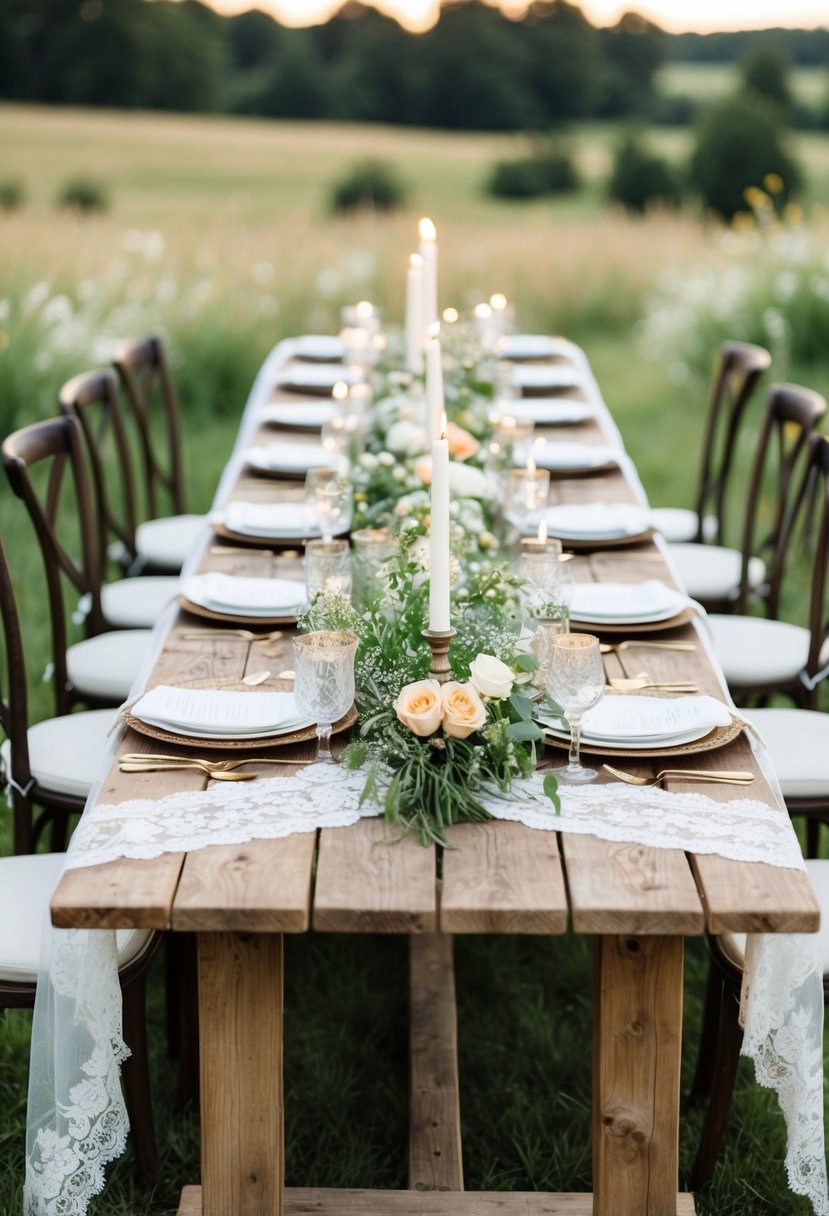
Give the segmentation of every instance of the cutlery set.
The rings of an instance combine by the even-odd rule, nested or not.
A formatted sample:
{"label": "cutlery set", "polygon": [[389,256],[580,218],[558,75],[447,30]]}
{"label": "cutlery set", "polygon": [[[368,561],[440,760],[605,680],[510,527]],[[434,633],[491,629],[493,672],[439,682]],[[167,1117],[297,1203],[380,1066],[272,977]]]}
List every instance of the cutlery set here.
{"label": "cutlery set", "polygon": [[125,753],[119,757],[119,767],[122,772],[157,772],[192,769],[203,771],[214,780],[232,781],[253,780],[258,774],[254,772],[243,772],[237,771],[246,764],[268,765],[303,765],[312,761],[283,758],[269,758],[251,757],[217,761],[195,757],[172,756],[147,753]]}
{"label": "cutlery set", "polygon": [[740,785],[749,785],[754,779],[754,775],[751,771],[735,770],[700,770],[666,769],[657,773],[655,777],[641,777],[625,772],[607,764],[603,764],[602,768],[612,776],[628,784],[641,787],[658,785],[668,778],[675,778],[687,781]]}

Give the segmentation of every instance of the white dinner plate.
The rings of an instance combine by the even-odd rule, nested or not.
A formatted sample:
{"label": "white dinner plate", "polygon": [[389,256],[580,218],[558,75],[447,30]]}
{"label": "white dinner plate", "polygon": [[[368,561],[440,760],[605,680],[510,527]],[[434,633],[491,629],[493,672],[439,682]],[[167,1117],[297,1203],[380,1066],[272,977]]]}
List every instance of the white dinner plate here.
{"label": "white dinner plate", "polygon": [[215,612],[249,617],[277,616],[282,617],[295,616],[307,606],[305,583],[295,580],[238,577],[214,571],[204,574],[191,576],[183,581],[181,592],[191,602]]}
{"label": "white dinner plate", "polygon": [[300,503],[261,504],[237,501],[228,505],[220,520],[228,530],[243,536],[288,539],[299,539],[309,536],[319,536],[319,530],[307,523],[304,505]]}
{"label": "white dinner plate", "polygon": [[524,392],[542,392],[546,389],[569,388],[579,386],[583,379],[582,372],[571,364],[550,364],[546,365],[520,364],[512,368],[513,383]]}
{"label": "white dinner plate", "polygon": [[259,420],[262,424],[307,430],[319,430],[326,423],[334,418],[342,415],[342,409],[338,403],[309,402],[300,404],[288,403],[270,403],[262,406],[259,412]]}
{"label": "white dinner plate", "polygon": [[594,418],[595,411],[592,407],[575,399],[565,398],[532,397],[522,399],[518,402],[506,399],[498,403],[503,414],[514,414],[531,420],[537,425],[547,427],[577,425]]}
{"label": "white dinner plate", "polygon": [[[589,444],[578,442],[550,441],[533,445],[532,457],[537,467],[554,471],[608,468],[617,464],[618,450],[606,444]],[[525,461],[516,461],[518,466],[523,465]]]}
{"label": "white dinner plate", "polygon": [[[179,735],[187,738],[222,741],[237,740],[241,741],[259,739],[274,738],[300,730],[306,729],[314,724],[312,720],[302,719],[290,724],[261,731],[241,733],[211,732],[203,729],[190,729],[162,720],[155,719],[148,716],[141,716],[139,720],[149,725],[173,735]],[[133,709],[132,716],[138,718]]]}
{"label": "white dinner plate", "polygon": [[618,539],[638,536],[648,532],[650,527],[648,513],[644,508],[632,503],[591,503],[558,505],[547,508],[546,515],[548,534],[567,540],[597,541]]}
{"label": "white dinner plate", "polygon": [[513,361],[534,360],[557,357],[570,357],[572,352],[572,344],[564,338],[541,334],[511,334],[502,338],[499,344],[499,353],[502,358]]}
{"label": "white dinner plate", "polygon": [[304,474],[311,468],[325,467],[331,463],[332,457],[320,444],[306,443],[274,443],[247,449],[244,455],[245,462],[251,467],[265,473]]}
{"label": "white dinner plate", "polygon": [[318,362],[340,362],[344,358],[346,349],[345,344],[338,335],[307,334],[297,337],[294,341],[294,349],[296,357],[306,360]]}
{"label": "white dinner plate", "polygon": [[[710,733],[716,727],[708,725],[690,729],[686,732],[661,736],[635,737],[605,737],[589,734],[583,730],[581,737],[583,744],[597,748],[621,748],[633,750],[650,750],[660,746],[672,747],[694,742]],[[543,723],[544,729],[551,735],[560,740],[566,741],[570,739],[569,730]]]}
{"label": "white dinner plate", "polygon": [[602,624],[635,624],[668,620],[682,612],[688,607],[687,597],[657,580],[648,580],[641,583],[628,584],[620,583],[574,583],[570,611],[572,618],[581,622],[594,622]]}
{"label": "white dinner plate", "polygon": [[330,395],[336,383],[341,381],[350,386],[362,383],[362,373],[343,364],[302,365],[290,365],[278,374],[277,383],[284,388],[301,392]]}

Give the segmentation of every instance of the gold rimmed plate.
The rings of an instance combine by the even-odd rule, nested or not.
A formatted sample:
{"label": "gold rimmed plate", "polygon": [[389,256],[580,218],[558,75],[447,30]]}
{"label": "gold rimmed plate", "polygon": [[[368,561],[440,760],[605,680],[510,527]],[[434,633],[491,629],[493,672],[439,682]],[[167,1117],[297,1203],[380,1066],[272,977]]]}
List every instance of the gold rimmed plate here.
{"label": "gold rimmed plate", "polygon": [[192,615],[208,620],[235,625],[267,626],[290,625],[296,624],[297,618],[296,614],[284,615],[265,615],[237,614],[223,612],[205,607],[192,601],[185,596],[181,594],[177,597],[179,603],[183,610]]}
{"label": "gold rimmed plate", "polygon": [[572,630],[593,633],[598,635],[611,634],[616,635],[620,634],[631,635],[651,633],[672,630],[687,624],[695,618],[697,612],[693,606],[689,606],[668,619],[634,622],[629,621],[623,622],[592,621],[587,619],[571,619],[570,626]]}
{"label": "gold rimmed plate", "polygon": [[[743,721],[734,717],[728,726],[716,727],[700,738],[675,745],[659,744],[651,748],[633,747],[610,743],[600,745],[582,740],[580,747],[582,753],[601,756],[620,757],[631,759],[642,757],[682,756],[717,750],[738,738],[743,728]],[[548,745],[563,750],[568,750],[570,745],[569,736],[557,736],[545,729],[545,740]]]}

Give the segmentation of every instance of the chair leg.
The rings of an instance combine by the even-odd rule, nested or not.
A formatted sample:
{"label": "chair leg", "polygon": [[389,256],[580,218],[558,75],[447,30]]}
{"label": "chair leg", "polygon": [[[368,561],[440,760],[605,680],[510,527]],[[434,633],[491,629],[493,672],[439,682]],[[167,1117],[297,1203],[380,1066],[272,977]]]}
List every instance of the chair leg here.
{"label": "chair leg", "polygon": [[132,1054],[125,1062],[122,1070],[127,1108],[132,1132],[138,1177],[143,1188],[150,1191],[160,1182],[160,1170],[149,1079],[149,1065],[146,1020],[146,982],[147,972],[146,967],[123,987],[123,1034]]}
{"label": "chair leg", "polygon": [[712,1091],[702,1130],[696,1158],[691,1172],[690,1189],[696,1191],[710,1179],[718,1158],[731,1104],[738,1066],[743,1035],[738,1019],[738,1006],[733,994],[729,991],[727,985],[722,984],[722,1000],[719,1018],[719,1033],[712,1082]]}
{"label": "chair leg", "polygon": [[696,1103],[706,1100],[711,1093],[714,1077],[720,1031],[720,1023],[724,993],[724,984],[722,976],[716,966],[709,960],[700,1039],[694,1076],[689,1093],[689,1103]]}
{"label": "chair leg", "polygon": [[821,833],[822,823],[820,819],[809,815],[806,819],[806,845],[805,856],[810,859],[814,859],[819,857],[820,837]]}
{"label": "chair leg", "polygon": [[176,1105],[180,1110],[190,1105],[199,1106],[199,1034],[197,960],[195,935],[186,933],[169,933],[165,939],[165,963],[168,1045],[170,1055],[179,1059],[179,1079]]}

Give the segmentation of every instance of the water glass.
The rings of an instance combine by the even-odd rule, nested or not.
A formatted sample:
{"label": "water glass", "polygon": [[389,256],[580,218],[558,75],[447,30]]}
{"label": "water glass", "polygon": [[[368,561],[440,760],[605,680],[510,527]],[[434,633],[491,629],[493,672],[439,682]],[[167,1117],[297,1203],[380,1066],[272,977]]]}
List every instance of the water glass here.
{"label": "water glass", "polygon": [[317,762],[331,763],[330,740],[333,725],[348,712],[354,702],[355,686],[354,664],[358,640],[353,634],[341,631],[319,631],[300,636],[293,640],[295,673],[294,694],[298,711],[316,722],[316,732],[319,743]]}
{"label": "water glass", "polygon": [[362,427],[356,413],[344,413],[326,421],[321,428],[321,445],[329,455],[333,463],[347,466],[357,458],[362,435]]}
{"label": "water glass", "polygon": [[353,512],[353,493],[351,484],[339,468],[310,468],[306,474],[305,496],[306,521],[309,527],[317,527],[324,541],[331,541],[335,533],[349,530]]}
{"label": "water glass", "polygon": [[368,607],[382,592],[387,580],[383,576],[387,564],[396,553],[398,548],[397,542],[388,528],[365,528],[352,533],[354,579],[355,583],[355,602],[358,608]]}
{"label": "water glass", "polygon": [[550,485],[550,471],[542,469],[513,469],[510,473],[506,485],[504,512],[508,521],[520,534],[525,535],[536,531],[547,504]]}
{"label": "water glass", "polygon": [[334,540],[314,539],[306,542],[304,561],[305,582],[308,601],[311,604],[318,593],[349,597],[352,589],[351,555],[348,542],[344,540]]}
{"label": "water glass", "polygon": [[584,767],[580,762],[581,719],[584,712],[599,702],[605,690],[605,676],[598,638],[588,634],[562,634],[553,638],[551,644],[551,658],[546,680],[546,692],[562,709],[570,729],[569,763],[555,772],[560,781],[582,783],[596,779],[597,770]]}

